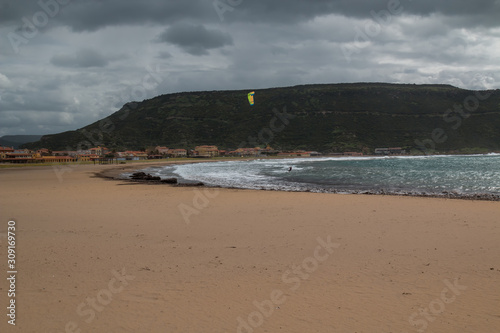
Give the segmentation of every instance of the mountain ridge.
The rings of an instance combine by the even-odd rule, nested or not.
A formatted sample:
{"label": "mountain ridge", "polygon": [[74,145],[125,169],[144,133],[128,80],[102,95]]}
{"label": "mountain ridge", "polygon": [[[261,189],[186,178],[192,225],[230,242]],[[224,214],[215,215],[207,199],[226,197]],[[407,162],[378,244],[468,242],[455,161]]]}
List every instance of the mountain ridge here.
{"label": "mountain ridge", "polygon": [[[212,144],[225,149],[232,149],[244,146],[269,145],[279,149],[311,149],[324,152],[361,151],[371,152],[376,147],[396,146],[426,152],[435,149],[442,152],[477,150],[493,151],[500,150],[500,90],[476,91],[457,88],[450,85],[427,85],[376,83],[352,83],[348,84],[317,84],[261,89],[183,92],[160,95],[144,101],[126,103],[122,108],[111,115],[77,130],[43,136],[40,141],[23,145],[28,148],[46,148],[61,150],[74,150],[99,145],[114,149],[137,149],[159,145],[180,148],[192,148],[197,145]],[[250,106],[246,97],[249,91],[255,91],[255,105]],[[283,113],[288,115],[285,122],[278,116]]]}
{"label": "mountain ridge", "polygon": [[17,148],[23,144],[33,142],[40,140],[43,135],[5,135],[1,137],[0,138],[0,146],[5,146],[10,147]]}

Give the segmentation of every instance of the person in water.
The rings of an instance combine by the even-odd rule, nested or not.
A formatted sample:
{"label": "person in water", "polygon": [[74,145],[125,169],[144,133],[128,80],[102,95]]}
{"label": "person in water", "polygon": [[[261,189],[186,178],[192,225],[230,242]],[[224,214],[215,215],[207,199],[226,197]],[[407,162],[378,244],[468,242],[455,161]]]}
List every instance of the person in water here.
{"label": "person in water", "polygon": [[292,171],[292,167],[290,166],[288,170],[288,172]]}

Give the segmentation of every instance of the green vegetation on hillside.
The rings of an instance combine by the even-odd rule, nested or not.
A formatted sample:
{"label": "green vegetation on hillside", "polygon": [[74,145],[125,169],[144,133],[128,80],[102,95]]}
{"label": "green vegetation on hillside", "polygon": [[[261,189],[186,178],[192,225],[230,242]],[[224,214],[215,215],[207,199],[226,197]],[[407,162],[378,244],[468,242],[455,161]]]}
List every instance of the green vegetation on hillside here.
{"label": "green vegetation on hillside", "polygon": [[255,90],[255,106],[250,106],[247,99],[248,90],[188,92],[163,95],[141,102],[128,103],[120,110],[106,118],[78,130],[44,136],[40,141],[24,146],[31,149],[43,147],[55,150],[77,150],[99,145],[114,149],[139,149],[151,146],[162,145],[174,148],[191,148],[201,144],[217,145],[221,149],[270,145],[278,149],[311,149],[324,152],[361,151],[369,152],[378,147],[401,147],[414,151],[433,148],[440,152],[481,150],[486,151],[500,150],[500,90],[478,92],[465,90],[446,85],[408,85],[373,83],[353,84],[333,84],[311,85]]}

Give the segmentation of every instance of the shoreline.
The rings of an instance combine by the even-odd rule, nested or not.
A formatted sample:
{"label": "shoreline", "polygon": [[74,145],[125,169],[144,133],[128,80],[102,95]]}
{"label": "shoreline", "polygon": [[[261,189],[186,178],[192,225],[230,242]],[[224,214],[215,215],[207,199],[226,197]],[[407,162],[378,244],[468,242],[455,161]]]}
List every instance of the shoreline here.
{"label": "shoreline", "polygon": [[[73,165],[59,164],[47,165],[0,168],[0,173],[11,171],[30,171],[51,168],[55,169],[60,168],[66,168],[71,172],[80,168],[85,167],[92,168],[99,167],[100,169],[93,172],[93,176],[114,181],[121,181],[129,183],[140,183],[150,185],[158,185],[174,187],[189,187],[193,186],[207,188],[223,188],[233,190],[247,190],[295,193],[320,193],[336,195],[377,196],[407,197],[424,198],[447,199],[473,201],[487,201],[496,202],[500,201],[500,195],[486,194],[462,194],[450,192],[441,194],[437,194],[431,193],[427,194],[417,193],[399,193],[383,190],[385,189],[369,191],[365,190],[347,192],[338,190],[310,190],[312,189],[298,190],[268,189],[263,188],[257,189],[249,188],[201,185],[197,182],[195,185],[183,184],[184,185],[162,183],[159,181],[137,180],[121,178],[120,175],[127,172],[142,171],[148,168],[155,167],[160,167],[175,164],[207,163],[233,161],[243,161],[258,160],[263,158],[243,158],[208,159],[175,160],[173,161],[165,160],[156,162],[149,160],[146,162],[138,161],[128,164],[107,164],[102,165],[96,164],[79,164]],[[318,157],[287,157],[286,159],[305,158],[309,158],[313,159]],[[275,158],[269,157],[265,159],[273,159]],[[434,155],[437,156],[446,156],[444,155]],[[280,157],[279,159],[285,159]]]}
{"label": "shoreline", "polygon": [[[198,182],[193,186],[211,188],[223,188],[237,190],[248,190],[267,191],[288,192],[311,193],[319,193],[343,195],[357,195],[380,196],[410,197],[431,198],[478,201],[491,201],[493,202],[500,201],[500,195],[486,194],[464,194],[449,192],[439,194],[427,193],[429,194],[407,192],[401,193],[387,191],[383,189],[379,190],[364,190],[347,192],[340,190],[313,190],[309,189],[299,190],[269,189],[262,188],[258,189],[241,187],[211,186],[205,184],[201,185],[199,181],[195,181]],[[159,181],[130,179],[118,177],[126,172],[139,172],[151,167],[159,167],[167,165],[176,164],[205,163],[213,162],[236,161],[247,161],[252,159],[230,159],[232,160],[212,161],[207,160],[199,161],[174,161],[170,162],[166,161],[157,163],[151,162],[144,168],[138,168],[132,165],[120,168],[118,165],[115,169],[106,170],[98,172],[95,175],[102,178],[118,181],[124,181],[134,183],[142,183],[150,185],[168,185],[173,187],[190,186],[185,184],[181,185],[177,184],[166,184]]]}

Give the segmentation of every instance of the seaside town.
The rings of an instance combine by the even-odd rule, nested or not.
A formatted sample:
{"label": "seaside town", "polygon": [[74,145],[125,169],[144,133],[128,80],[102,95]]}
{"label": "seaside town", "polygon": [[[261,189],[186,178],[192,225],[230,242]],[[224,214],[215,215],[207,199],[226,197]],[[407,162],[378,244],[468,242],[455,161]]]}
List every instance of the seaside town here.
{"label": "seaside town", "polygon": [[[225,157],[265,157],[269,156],[284,157],[304,157],[327,156],[363,156],[364,154],[360,152],[353,152],[335,153],[324,155],[318,152],[301,150],[287,151],[276,150],[269,146],[265,148],[256,147],[254,148],[240,148],[231,151],[221,150],[216,146],[210,145],[200,145],[191,150],[170,148],[164,146],[148,147],[144,150],[136,151],[118,151],[112,150],[99,146],[85,150],[71,151],[54,151],[44,148],[34,151],[26,149],[15,149],[12,147],[4,147],[0,146],[0,163],[58,163],[79,162],[118,163],[128,161],[173,158],[202,158]],[[375,148],[375,155],[404,155],[407,153],[401,148]]]}

